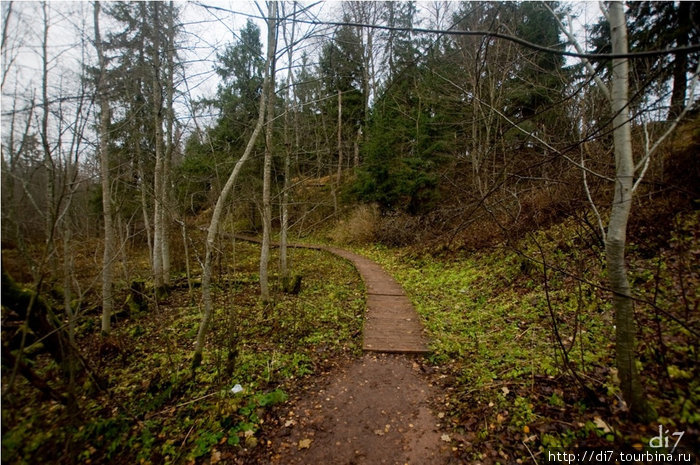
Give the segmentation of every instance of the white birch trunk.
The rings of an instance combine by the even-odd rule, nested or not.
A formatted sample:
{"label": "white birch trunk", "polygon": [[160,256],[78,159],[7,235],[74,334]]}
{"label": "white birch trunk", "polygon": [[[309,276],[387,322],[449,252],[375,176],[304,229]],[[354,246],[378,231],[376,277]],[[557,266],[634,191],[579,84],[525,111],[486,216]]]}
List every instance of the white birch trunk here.
{"label": "white birch trunk", "polygon": [[167,54],[166,107],[167,140],[164,159],[161,186],[161,194],[163,201],[163,208],[162,213],[163,227],[161,245],[163,277],[164,286],[169,286],[171,265],[169,233],[172,215],[171,176],[172,158],[174,150],[174,114],[173,109],[174,87],[174,51],[175,47],[174,34],[174,6],[171,0],[168,7],[167,29],[168,33]]}
{"label": "white birch trunk", "polygon": [[100,72],[98,86],[98,97],[100,109],[100,131],[99,140],[100,166],[104,228],[104,244],[102,274],[102,305],[101,332],[106,335],[111,332],[111,317],[113,309],[113,286],[112,282],[114,247],[114,233],[111,204],[111,187],[109,170],[108,133],[110,121],[109,106],[106,95],[105,70],[105,62],[99,26],[100,2],[94,2],[94,21],[95,45],[97,52]]}
{"label": "white birch trunk", "polygon": [[270,67],[275,54],[274,18],[270,17],[268,21],[268,42],[265,72],[257,122],[243,154],[235,165],[216,202],[207,235],[205,258],[202,280],[202,297],[204,308],[198,331],[192,365],[194,371],[201,363],[206,334],[208,330],[211,318],[212,310],[211,285],[212,267],[212,257],[220,221],[227,199],[244,164],[249,158],[264,123],[267,97],[271,85]]}
{"label": "white birch trunk", "polygon": [[[275,64],[276,62],[274,53],[269,66],[271,76],[270,83],[267,90],[267,120],[265,130],[265,150],[263,172],[263,196],[262,200],[263,206],[263,232],[260,261],[259,272],[261,294],[261,298],[265,303],[270,299],[268,271],[270,252],[271,220],[271,176],[272,154],[272,144],[274,109],[275,104],[274,97],[274,86]],[[275,19],[277,15],[277,2],[269,2],[270,14]],[[272,32],[274,42],[276,43],[276,22]]]}
{"label": "white birch trunk", "polygon": [[[613,130],[616,173],[614,197],[610,215],[606,243],[606,257],[610,286],[613,292],[613,306],[615,314],[616,336],[616,360],[623,396],[632,414],[637,418],[650,420],[657,416],[646,402],[636,365],[636,328],[631,290],[625,265],[626,228],[632,204],[632,194],[634,170],[629,113],[629,102],[628,91],[629,67],[627,58],[613,59],[613,77],[611,97],[612,111],[614,115]],[[609,15],[613,54],[624,54],[628,52],[627,33],[623,2],[610,2]]]}
{"label": "white birch trunk", "polygon": [[154,201],[154,231],[153,270],[156,295],[160,293],[164,285],[163,260],[164,223],[163,218],[163,167],[164,163],[163,148],[162,117],[162,106],[161,85],[159,77],[160,71],[160,43],[159,36],[160,32],[159,9],[159,2],[153,2],[154,14],[153,37],[153,72],[152,76],[153,102],[152,114],[155,133]]}

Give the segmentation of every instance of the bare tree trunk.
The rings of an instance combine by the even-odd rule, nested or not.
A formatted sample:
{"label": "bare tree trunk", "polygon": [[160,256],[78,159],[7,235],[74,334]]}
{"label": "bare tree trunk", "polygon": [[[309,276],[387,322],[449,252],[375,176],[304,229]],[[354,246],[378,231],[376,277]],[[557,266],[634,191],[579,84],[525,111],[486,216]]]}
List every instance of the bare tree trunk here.
{"label": "bare tree trunk", "polygon": [[267,20],[268,28],[268,35],[267,56],[265,68],[265,75],[256,125],[243,154],[235,165],[216,202],[207,235],[205,261],[202,278],[202,297],[204,308],[197,336],[195,350],[192,363],[193,371],[201,364],[205,338],[211,318],[212,310],[211,285],[212,265],[212,256],[222,213],[228,197],[243,165],[249,158],[264,123],[267,98],[272,81],[270,70],[276,47],[274,26],[276,19],[270,14]]}
{"label": "bare tree trunk", "polygon": [[[149,266],[153,271],[154,246],[153,231],[149,208],[147,186],[144,167],[145,162],[141,148],[141,126],[137,119],[134,119],[133,132],[133,144],[137,166],[137,172],[139,179],[139,186],[141,207],[149,254]],[[139,42],[138,55],[138,66],[141,71],[137,77],[136,89],[142,90],[142,77],[141,72],[145,72],[145,37],[141,33]],[[145,3],[140,3],[139,8],[141,16],[141,22],[140,27],[145,31],[147,26],[146,21],[147,16]]]}
{"label": "bare tree trunk", "polygon": [[[259,272],[261,292],[261,299],[265,302],[270,300],[268,273],[270,250],[271,220],[271,183],[272,145],[274,110],[275,103],[274,98],[274,84],[275,66],[276,62],[274,54],[269,64],[271,80],[267,90],[267,119],[265,131],[265,149],[263,173],[263,196],[262,200],[263,206],[262,212],[263,228],[263,232]],[[268,4],[271,10],[270,15],[275,19],[277,15],[277,2],[273,1]],[[277,26],[276,28],[276,21],[273,30],[273,40],[276,43]]]}
{"label": "bare tree trunk", "polygon": [[162,108],[162,101],[160,75],[160,37],[159,2],[151,2],[154,9],[153,40],[153,50],[152,54],[153,64],[152,82],[153,86],[153,118],[155,134],[154,202],[154,238],[153,265],[154,281],[157,297],[163,290],[165,285],[163,263],[164,220],[163,189],[164,155],[163,151]]}
{"label": "bare tree trunk", "polygon": [[182,222],[180,220],[181,232],[185,256],[185,263],[186,275],[188,286],[188,295],[191,302],[194,302],[193,288],[191,276],[191,272],[189,252],[187,230],[186,223],[183,216]]}
{"label": "bare tree trunk", "polygon": [[2,55],[2,75],[0,85],[0,93],[4,88],[6,78],[9,73],[10,66],[15,59],[15,57],[10,57],[8,53],[7,41],[8,37],[8,27],[13,10],[13,2],[9,1],[6,8],[3,13],[2,22],[2,33],[0,41],[0,48]]}
{"label": "bare tree trunk", "polygon": [[[75,346],[75,339],[76,325],[75,310],[72,304],[71,281],[73,265],[70,247],[71,232],[69,226],[64,221],[63,242],[63,287],[64,307],[68,320],[68,324],[67,328],[69,344]],[[71,399],[75,394],[75,375],[76,361],[70,352],[66,362],[68,371],[68,388]]]}
{"label": "bare tree trunk", "polygon": [[175,46],[174,27],[174,6],[171,0],[168,7],[167,28],[168,33],[167,54],[166,107],[167,140],[163,167],[161,193],[163,204],[163,226],[161,246],[163,274],[163,282],[165,286],[170,286],[170,273],[171,265],[169,233],[172,215],[171,177],[172,159],[174,148],[174,113],[173,109],[174,87],[174,50]]}
{"label": "bare tree trunk", "polygon": [[[634,170],[629,117],[629,103],[628,90],[629,68],[627,58],[613,59],[613,79],[611,97],[612,111],[614,115],[613,128],[616,173],[614,198],[611,210],[606,241],[606,253],[608,273],[611,288],[613,292],[613,306],[615,314],[616,336],[616,360],[623,396],[633,416],[643,420],[653,420],[657,415],[648,404],[644,395],[636,365],[636,329],[631,291],[625,263],[626,229],[632,203],[632,193]],[[627,34],[623,3],[618,1],[610,2],[609,15],[613,54],[624,54],[628,52]]]}
{"label": "bare tree trunk", "polygon": [[148,205],[146,189],[145,176],[143,168],[143,161],[139,142],[135,143],[136,157],[137,157],[138,175],[140,180],[139,187],[142,213],[144,222],[144,227],[146,231],[147,240],[147,244],[149,252],[149,265],[153,268],[153,256],[154,252],[151,224],[148,209]]}
{"label": "bare tree trunk", "polygon": [[354,168],[358,169],[360,162],[360,151],[359,149],[362,138],[362,127],[358,127],[355,140],[354,143]]}
{"label": "bare tree trunk", "polygon": [[[687,54],[679,53],[674,56],[673,81],[673,86],[668,118],[670,120],[677,118],[681,113],[685,107],[687,84],[687,76],[688,58]],[[689,36],[688,32],[691,28],[690,23],[692,19],[691,14],[691,2],[679,2],[677,9],[678,20],[680,24],[679,31],[681,32],[677,39],[677,47],[687,46],[689,41]]]}
{"label": "bare tree trunk", "polygon": [[104,222],[104,245],[102,279],[102,309],[101,330],[103,334],[109,334],[111,330],[111,316],[113,308],[113,286],[112,281],[114,249],[114,233],[111,203],[110,161],[108,150],[108,135],[110,120],[110,111],[106,93],[106,68],[99,26],[100,2],[94,2],[94,11],[95,46],[97,50],[100,73],[98,84],[98,96],[100,108],[100,138],[99,142],[103,216]]}
{"label": "bare tree trunk", "polygon": [[47,8],[48,8],[47,2],[42,2],[43,21],[42,42],[42,51],[41,55],[42,63],[42,81],[41,85],[43,110],[41,124],[41,141],[44,158],[44,167],[46,171],[46,193],[45,224],[45,236],[47,251],[51,262],[50,273],[53,275],[55,268],[55,255],[53,254],[54,246],[53,242],[54,228],[56,222],[55,207],[56,209],[55,191],[56,171],[52,155],[52,151],[49,141],[49,126],[50,104],[48,93],[48,41],[49,21]]}
{"label": "bare tree trunk", "polygon": [[280,247],[280,270],[283,284],[286,285],[289,276],[287,246],[287,239],[289,223],[289,200],[290,178],[291,151],[290,120],[290,115],[292,108],[290,103],[293,72],[292,74],[293,48],[296,22],[294,20],[296,16],[297,7],[297,3],[293,2],[293,7],[290,37],[287,39],[286,30],[286,26],[283,32],[287,54],[287,61],[288,65],[286,81],[284,126],[284,142],[285,148],[284,171],[284,183],[282,195],[281,216]]}
{"label": "bare tree trunk", "polygon": [[337,182],[338,186],[340,185],[342,173],[343,162],[342,139],[342,94],[340,89],[338,89],[338,115],[337,138],[338,161],[337,176]]}

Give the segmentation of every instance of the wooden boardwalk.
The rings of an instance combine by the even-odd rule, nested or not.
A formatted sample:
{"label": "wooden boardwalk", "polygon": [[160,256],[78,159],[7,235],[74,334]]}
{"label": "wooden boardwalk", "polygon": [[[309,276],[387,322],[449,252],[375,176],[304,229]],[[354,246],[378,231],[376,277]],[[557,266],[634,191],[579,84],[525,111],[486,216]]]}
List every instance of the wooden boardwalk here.
{"label": "wooden boardwalk", "polygon": [[[428,349],[421,322],[412,304],[399,284],[375,262],[360,255],[336,247],[300,244],[295,243],[287,246],[295,248],[304,248],[327,251],[351,262],[356,268],[364,281],[367,293],[366,312],[363,330],[363,350],[373,352],[396,353],[409,353],[420,354],[427,353]],[[260,243],[258,238],[236,235],[237,239]]]}
{"label": "wooden boardwalk", "polygon": [[365,284],[367,295],[365,322],[363,328],[363,347],[364,351],[395,353],[427,353],[428,349],[423,333],[423,327],[413,306],[398,283],[376,263],[360,255],[341,249],[333,247],[322,247],[322,249],[349,260],[356,268],[362,277]]}

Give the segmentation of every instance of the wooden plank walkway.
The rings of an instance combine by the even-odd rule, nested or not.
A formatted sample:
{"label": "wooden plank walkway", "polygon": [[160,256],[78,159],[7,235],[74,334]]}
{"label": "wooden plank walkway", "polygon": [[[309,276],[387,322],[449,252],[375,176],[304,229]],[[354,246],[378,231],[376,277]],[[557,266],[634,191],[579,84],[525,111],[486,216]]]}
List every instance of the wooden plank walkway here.
{"label": "wooden plank walkway", "polygon": [[341,249],[333,247],[321,247],[325,250],[348,260],[354,265],[362,277],[365,284],[367,295],[365,322],[363,328],[363,347],[364,351],[395,353],[428,353],[428,348],[423,333],[423,326],[412,304],[399,284],[376,263],[360,255]]}
{"label": "wooden plank walkway", "polygon": [[[423,330],[423,326],[412,304],[399,284],[375,262],[363,256],[336,247],[300,244],[294,243],[287,246],[294,248],[305,248],[326,251],[350,261],[358,271],[364,281],[367,293],[366,312],[363,328],[363,350],[374,352],[423,354],[429,352]],[[254,237],[239,235],[234,235],[238,239],[259,243],[260,239]]]}

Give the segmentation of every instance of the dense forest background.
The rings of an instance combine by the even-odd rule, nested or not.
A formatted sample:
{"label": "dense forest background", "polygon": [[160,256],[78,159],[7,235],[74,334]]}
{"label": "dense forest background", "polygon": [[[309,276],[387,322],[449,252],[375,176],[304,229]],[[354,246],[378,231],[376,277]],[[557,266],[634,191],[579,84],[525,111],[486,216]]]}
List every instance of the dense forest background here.
{"label": "dense forest background", "polygon": [[[700,15],[695,2],[614,2],[591,22],[580,4],[558,2],[345,2],[331,5],[284,2],[248,5],[239,12],[219,4],[167,2],[2,3],[2,461],[12,463],[95,461],[105,463],[212,461],[217,446],[236,458],[254,460],[264,421],[299,383],[335,357],[357,353],[363,288],[346,264],[287,247],[293,241],[337,243],[369,255],[395,275],[414,302],[433,340],[430,358],[449,393],[449,425],[463,438],[455,451],[464,460],[530,460],[534,451],[580,444],[647,442],[658,426],[685,432],[684,445],[698,451],[700,388],[698,345],[700,137],[697,91]],[[232,39],[220,46],[208,47],[201,28],[223,27]],[[233,379],[249,385],[242,397],[229,398],[220,393]],[[239,242],[241,234],[261,237],[261,247]]]}

